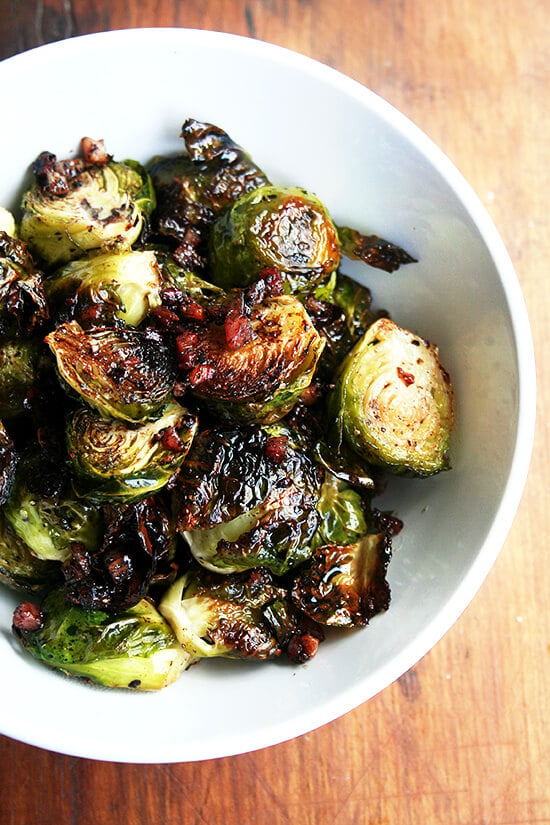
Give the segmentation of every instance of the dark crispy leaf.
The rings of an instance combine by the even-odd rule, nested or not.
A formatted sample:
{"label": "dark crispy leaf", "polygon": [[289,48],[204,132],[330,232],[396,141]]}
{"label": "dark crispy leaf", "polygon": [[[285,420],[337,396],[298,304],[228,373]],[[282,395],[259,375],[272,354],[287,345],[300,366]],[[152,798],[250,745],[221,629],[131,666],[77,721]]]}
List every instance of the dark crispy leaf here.
{"label": "dark crispy leaf", "polygon": [[25,243],[12,237],[5,232],[0,231],[0,334],[20,332],[27,334],[43,325],[49,316],[48,308],[43,290],[42,274],[36,267]]}
{"label": "dark crispy leaf", "polygon": [[343,254],[351,258],[363,261],[371,266],[389,272],[397,270],[401,265],[418,262],[412,256],[399,246],[381,238],[375,235],[363,235],[359,231],[345,227],[338,227],[338,233],[340,240]]}
{"label": "dark crispy leaf", "polygon": [[18,460],[18,456],[12,440],[0,420],[0,505],[5,504],[10,495],[14,480]]}

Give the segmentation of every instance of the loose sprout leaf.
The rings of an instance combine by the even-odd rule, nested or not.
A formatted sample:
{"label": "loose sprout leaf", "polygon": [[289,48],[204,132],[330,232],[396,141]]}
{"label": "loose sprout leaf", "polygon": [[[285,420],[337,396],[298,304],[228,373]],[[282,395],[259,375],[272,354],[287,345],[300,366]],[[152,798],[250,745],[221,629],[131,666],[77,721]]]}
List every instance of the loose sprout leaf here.
{"label": "loose sprout leaf", "polygon": [[37,558],[25,542],[15,533],[6,520],[4,513],[0,510],[0,582],[12,589],[30,591],[39,591],[61,579],[61,566],[59,562],[44,560]]}
{"label": "loose sprout leaf", "polygon": [[14,617],[14,631],[24,648],[37,659],[70,675],[84,678],[104,686],[148,690],[158,690],[175,681],[183,669],[191,663],[191,658],[177,641],[171,629],[151,603],[144,599],[133,607],[113,615],[100,610],[86,610],[66,602],[63,589],[56,589],[47,596],[39,612],[39,626],[32,630],[19,629]]}
{"label": "loose sprout leaf", "polygon": [[373,267],[378,268],[390,273],[396,271],[401,265],[418,262],[412,256],[399,246],[375,235],[363,235],[359,231],[345,227],[338,227],[338,233],[343,254],[353,259],[361,260]]}
{"label": "loose sprout leaf", "polygon": [[37,269],[25,243],[12,237],[6,232],[0,230],[0,334],[13,334],[21,333],[28,334],[42,327],[49,317],[48,308],[44,292],[42,273]]}

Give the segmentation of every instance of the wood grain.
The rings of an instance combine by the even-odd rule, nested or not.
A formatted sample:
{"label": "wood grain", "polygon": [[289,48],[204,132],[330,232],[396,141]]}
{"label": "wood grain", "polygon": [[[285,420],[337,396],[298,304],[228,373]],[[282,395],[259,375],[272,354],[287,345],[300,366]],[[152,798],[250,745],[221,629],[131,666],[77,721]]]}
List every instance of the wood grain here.
{"label": "wood grain", "polygon": [[136,766],[94,762],[50,753],[0,737],[0,822],[4,825],[90,825],[114,822],[127,825],[294,823],[301,825],[536,825],[550,824],[550,714],[549,433],[550,383],[547,360],[550,304],[548,284],[550,189],[549,109],[550,15],[545,0],[448,0],[442,4],[424,0],[261,0],[124,0],[61,0],[14,2],[0,0],[0,58],[60,38],[111,28],[159,25],[216,29],[267,40],[302,52],[340,69],[376,91],[410,117],[442,147],[469,180],[489,210],[514,260],[529,310],[538,357],[539,413],[534,455],[525,494],[505,547],[477,597],[445,638],[409,673],[359,709],[309,735],[256,753],[195,764]]}

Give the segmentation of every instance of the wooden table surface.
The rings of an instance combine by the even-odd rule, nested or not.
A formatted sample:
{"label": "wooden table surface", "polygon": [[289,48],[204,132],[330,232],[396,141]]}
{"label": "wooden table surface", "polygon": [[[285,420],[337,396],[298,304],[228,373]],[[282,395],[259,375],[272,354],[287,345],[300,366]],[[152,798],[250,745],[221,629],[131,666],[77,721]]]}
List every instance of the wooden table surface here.
{"label": "wooden table surface", "polygon": [[158,825],[245,825],[275,823],[306,825],[431,825],[539,825],[550,822],[550,605],[549,516],[550,460],[548,418],[550,394],[547,335],[550,324],[550,150],[550,8],[546,0],[235,0],[1,0],[0,59],[51,40],[107,29],[163,25],[221,30],[255,37],[289,47],[323,61],[364,83],[404,112],[444,149],[475,189],[492,216],[515,263],[527,303],[538,353],[539,411],[534,454],[526,490],[509,538],[476,598],[446,637],[407,674],[359,709],[303,737],[256,753],[192,764],[136,766],[96,762],[54,754],[0,737],[0,822],[4,825]]}

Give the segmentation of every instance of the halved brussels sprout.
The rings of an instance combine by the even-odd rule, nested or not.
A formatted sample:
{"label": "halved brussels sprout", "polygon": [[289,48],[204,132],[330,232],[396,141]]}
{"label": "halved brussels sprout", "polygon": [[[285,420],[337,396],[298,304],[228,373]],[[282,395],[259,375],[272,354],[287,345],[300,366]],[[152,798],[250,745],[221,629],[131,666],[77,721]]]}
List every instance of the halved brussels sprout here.
{"label": "halved brussels sprout", "polygon": [[72,542],[80,542],[93,551],[98,547],[100,539],[101,515],[96,507],[79,500],[66,491],[66,471],[55,457],[43,453],[24,457],[19,463],[16,473],[15,483],[10,497],[4,508],[6,521],[23,542],[28,546],[34,555],[41,559],[62,561],[70,556]]}
{"label": "halved brussels sprout", "polygon": [[40,257],[48,266],[56,266],[82,256],[87,251],[123,241],[130,246],[139,238],[146,217],[154,207],[154,193],[151,182],[143,168],[134,161],[116,162],[111,161],[95,164],[79,159],[59,162],[54,154],[43,152],[32,165],[37,181],[23,196],[20,235],[29,245],[33,253]]}
{"label": "halved brussels sprout", "polygon": [[13,238],[10,234],[0,231],[0,333],[6,334],[29,333],[46,321],[49,316],[42,280],[42,274],[37,270],[24,242]]}
{"label": "halved brussels sprout", "polygon": [[217,217],[212,227],[209,242],[210,273],[213,281],[226,289],[233,287],[244,287],[255,281],[263,268],[276,267],[283,275],[288,290],[299,294],[311,294],[324,285],[339,265],[340,251],[337,231],[325,207],[315,195],[297,187],[279,187],[268,185],[244,195]]}
{"label": "halved brussels sprout", "polygon": [[78,494],[91,501],[100,502],[116,501],[129,503],[151,495],[166,485],[185,459],[198,425],[197,418],[176,402],[171,400],[158,419],[131,426],[120,420],[102,418],[88,408],[83,408],[75,412],[68,424],[67,435],[68,452],[77,476],[75,484]]}
{"label": "halved brussels sprout", "polygon": [[178,240],[179,246],[175,253],[180,263],[191,270],[204,266],[204,244],[211,224],[217,212],[243,194],[267,183],[267,179],[263,173],[224,131],[213,125],[189,119],[183,124],[182,133],[189,154],[168,158],[157,158],[149,169],[157,195],[158,205],[155,215],[160,233]]}
{"label": "halved brussels sprout", "polygon": [[71,556],[63,565],[67,599],[87,610],[101,609],[111,612],[126,609],[135,605],[149,594],[150,589],[157,584],[164,584],[175,579],[175,571],[172,564],[176,547],[173,521],[157,495],[114,512],[106,528],[100,548],[90,550],[81,543],[73,542],[71,549]]}
{"label": "halved brussels sprout", "polygon": [[63,589],[51,591],[40,607],[25,602],[15,609],[13,631],[24,648],[38,660],[71,676],[82,677],[103,686],[157,691],[175,681],[183,669],[191,663],[191,657],[179,644],[169,626],[151,603],[144,599],[135,606],[118,614],[111,615],[99,610],[87,611],[77,606],[66,604]]}
{"label": "halved brussels sprout", "polygon": [[175,381],[175,367],[170,350],[159,334],[153,330],[107,329],[84,331],[77,322],[69,322],[58,327],[45,338],[56,358],[58,371],[66,383],[88,404],[98,410],[102,416],[137,422],[159,414],[171,395]]}
{"label": "halved brussels sprout", "polygon": [[293,601],[306,615],[323,625],[345,627],[365,625],[376,614],[387,609],[390,601],[390,589],[385,575],[391,556],[391,541],[386,533],[366,535],[354,544],[348,545],[328,544],[315,550],[310,560],[296,575],[291,592]]}
{"label": "halved brussels sprout", "polygon": [[265,570],[252,570],[248,572],[230,575],[217,575],[194,566],[175,582],[165,594],[160,603],[159,610],[171,626],[183,648],[192,656],[266,659],[279,655],[292,627],[292,614],[286,590],[276,585],[271,575]]}
{"label": "halved brussels sprout", "polygon": [[22,414],[28,408],[33,387],[35,383],[40,344],[37,340],[19,337],[0,340],[0,417],[7,420]]}
{"label": "halved brussels sprout", "polygon": [[36,557],[29,548],[9,526],[2,511],[0,511],[0,583],[17,590],[38,591],[61,579],[61,566],[59,562],[43,560]]}
{"label": "halved brussels sprout", "polygon": [[87,256],[67,264],[46,282],[46,293],[50,302],[57,305],[69,299],[71,303],[71,317],[84,326],[99,325],[108,326],[116,323],[117,319],[130,326],[139,326],[151,310],[161,304],[160,291],[164,280],[154,251],[119,251]]}
{"label": "halved brussels sprout", "polygon": [[336,447],[344,440],[363,460],[381,466],[395,473],[409,473],[420,476],[429,476],[449,467],[448,449],[454,414],[453,391],[448,374],[441,365],[436,347],[418,336],[398,326],[387,318],[382,318],[373,324],[343,362],[338,373],[335,387],[329,399],[329,418],[334,422]]}
{"label": "halved brussels sprout", "polygon": [[280,419],[290,411],[305,388],[309,386],[324,344],[302,304],[291,295],[269,296],[248,307],[242,292],[238,292],[226,306],[223,326],[215,321],[203,326],[190,326],[177,339],[180,368],[187,371],[192,394],[223,420],[240,422],[267,423]]}
{"label": "halved brussels sprout", "polygon": [[18,460],[18,455],[15,449],[13,442],[1,421],[0,422],[0,506],[6,503],[9,498],[13,484]]}
{"label": "halved brussels sprout", "polygon": [[183,533],[195,558],[204,566],[212,570],[228,573],[258,567],[266,567],[276,575],[281,575],[307,558],[311,551],[310,543],[320,519],[316,509],[320,481],[318,468],[310,457],[295,447],[291,433],[278,427],[273,435],[270,430],[251,427],[231,430],[211,429],[198,434],[176,480],[174,492],[174,509],[177,527]]}

